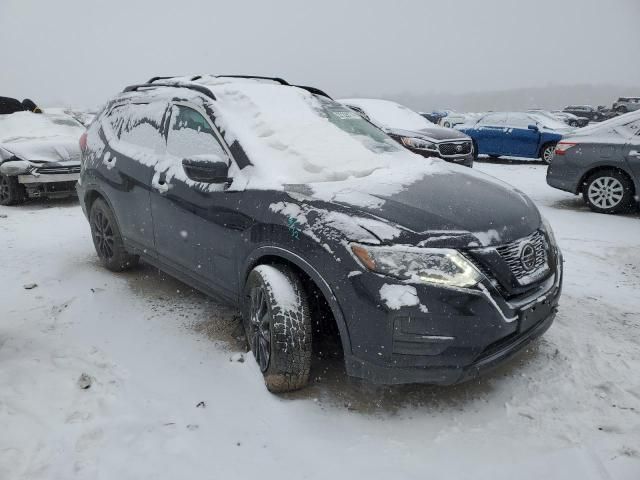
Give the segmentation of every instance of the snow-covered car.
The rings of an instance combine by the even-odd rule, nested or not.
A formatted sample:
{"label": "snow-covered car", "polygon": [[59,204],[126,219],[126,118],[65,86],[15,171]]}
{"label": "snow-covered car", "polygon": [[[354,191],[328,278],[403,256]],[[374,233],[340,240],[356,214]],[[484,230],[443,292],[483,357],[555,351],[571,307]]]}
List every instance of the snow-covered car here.
{"label": "snow-covered car", "polygon": [[547,172],[547,182],[550,186],[576,194],[582,194],[585,202],[594,211],[600,213],[617,213],[626,211],[637,207],[640,188],[640,111],[635,111],[579,130],[563,137],[556,147],[554,156]]}
{"label": "snow-covered car", "polygon": [[585,117],[580,117],[571,113],[565,112],[558,110],[554,110],[549,113],[564,122],[568,125],[575,128],[580,128],[589,125],[589,119]]}
{"label": "snow-covered car", "polygon": [[640,110],[640,97],[621,97],[612,105],[612,110],[616,112],[621,114],[633,111]]}
{"label": "snow-covered car", "polygon": [[96,252],[105,267],[116,272],[135,265],[140,258],[211,295],[240,309],[248,342],[269,390],[279,392],[302,388],[308,381],[315,341],[335,333],[341,345],[348,374],[378,383],[454,383],[470,379],[511,357],[550,328],[561,291],[562,258],[549,226],[527,195],[494,178],[437,160],[415,156],[363,117],[315,88],[291,86],[282,79],[265,80],[202,75],[194,78],[165,79],[130,87],[111,100],[88,129],[78,194],[89,223]]}
{"label": "snow-covered car", "polygon": [[390,136],[411,151],[425,157],[437,157],[449,162],[463,165],[469,167],[473,166],[474,155],[471,139],[466,135],[456,130],[439,126],[432,123],[423,116],[405,106],[392,101],[377,99],[371,99],[352,98],[338,100],[384,131]]}
{"label": "snow-covered car", "polygon": [[75,183],[79,177],[80,167],[80,152],[79,139],[86,129],[69,115],[23,112],[18,112],[0,116],[0,205],[13,205],[21,203],[30,198],[46,197],[51,198],[75,195]]}
{"label": "snow-covered car", "polygon": [[446,128],[453,128],[457,125],[465,123],[468,121],[468,117],[464,114],[452,111],[450,110],[445,111],[447,114],[438,120],[438,124]]}

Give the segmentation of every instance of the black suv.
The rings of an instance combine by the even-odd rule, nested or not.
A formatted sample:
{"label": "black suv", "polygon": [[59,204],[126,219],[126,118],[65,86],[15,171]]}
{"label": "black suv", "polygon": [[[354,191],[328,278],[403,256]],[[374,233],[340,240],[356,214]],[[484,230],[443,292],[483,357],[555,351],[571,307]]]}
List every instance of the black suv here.
{"label": "black suv", "polygon": [[109,102],[90,127],[84,144],[81,177],[77,188],[100,260],[114,272],[133,266],[141,258],[202,291],[241,308],[247,338],[270,391],[278,392],[302,388],[308,381],[314,341],[335,330],[341,344],[348,374],[378,383],[423,382],[449,384],[466,380],[506,359],[547,330],[553,321],[561,288],[561,256],[550,229],[532,202],[522,193],[487,176],[409,152],[356,113],[314,88],[293,86],[283,80],[226,76],[161,78],[130,87]]}

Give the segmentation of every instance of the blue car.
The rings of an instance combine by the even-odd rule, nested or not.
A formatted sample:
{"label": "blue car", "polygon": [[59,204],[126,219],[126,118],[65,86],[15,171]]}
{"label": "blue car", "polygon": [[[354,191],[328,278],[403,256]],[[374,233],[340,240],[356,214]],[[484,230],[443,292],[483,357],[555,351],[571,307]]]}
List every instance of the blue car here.
{"label": "blue car", "polygon": [[506,112],[493,112],[480,117],[474,124],[464,124],[456,127],[473,139],[475,155],[484,154],[492,157],[509,156],[532,158],[540,158],[547,164],[551,162],[556,145],[563,135],[574,131],[562,122],[536,113]]}

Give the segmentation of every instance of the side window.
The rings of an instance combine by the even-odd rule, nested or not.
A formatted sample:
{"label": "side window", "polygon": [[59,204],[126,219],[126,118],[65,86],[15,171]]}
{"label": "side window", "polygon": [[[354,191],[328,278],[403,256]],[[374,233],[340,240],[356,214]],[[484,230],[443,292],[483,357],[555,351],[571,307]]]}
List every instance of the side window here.
{"label": "side window", "polygon": [[510,113],[508,116],[507,126],[511,127],[525,129],[530,125],[538,123],[532,118],[527,115],[519,113]]}
{"label": "side window", "polygon": [[108,116],[108,119],[113,131],[120,141],[158,153],[164,152],[165,143],[162,131],[162,125],[164,116],[167,108],[167,104],[162,102],[156,102],[154,103],[134,103],[118,106],[112,109]]}
{"label": "side window", "polygon": [[197,156],[209,154],[215,154],[219,156],[223,159],[227,159],[227,154],[219,142],[208,121],[197,111],[189,107],[174,105],[172,108],[172,115],[167,140],[167,151],[171,154],[182,159]]}
{"label": "side window", "polygon": [[482,125],[503,126],[506,125],[506,115],[497,113],[495,114],[489,114],[482,118],[478,123]]}

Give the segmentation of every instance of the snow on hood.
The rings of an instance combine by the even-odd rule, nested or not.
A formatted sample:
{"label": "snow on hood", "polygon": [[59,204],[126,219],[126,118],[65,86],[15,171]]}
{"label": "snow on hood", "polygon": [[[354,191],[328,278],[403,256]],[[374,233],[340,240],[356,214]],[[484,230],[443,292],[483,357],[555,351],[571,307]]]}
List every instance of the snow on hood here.
{"label": "snow on hood", "polygon": [[38,161],[80,161],[79,138],[85,130],[77,121],[67,115],[59,114],[36,114],[29,112],[18,112],[10,115],[0,115],[0,144],[3,149],[23,160]]}
{"label": "snow on hood", "polygon": [[253,164],[233,173],[234,179],[231,189],[283,189],[285,185],[344,181],[371,178],[392,184],[396,189],[438,169],[433,163],[404,149],[388,136],[345,106],[324,97],[316,96],[300,88],[263,83],[241,83],[212,79],[205,83],[217,97],[216,106],[220,113],[217,122],[229,144],[237,139]]}
{"label": "snow on hood", "polygon": [[412,110],[402,105],[392,101],[376,99],[340,99],[339,101],[344,104],[359,107],[364,111],[371,121],[380,126],[390,129],[396,129],[413,131],[417,131],[434,126],[431,122]]}

